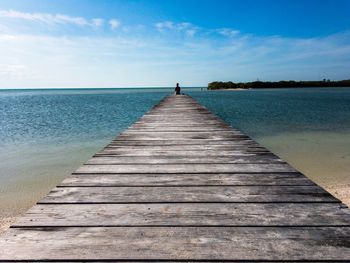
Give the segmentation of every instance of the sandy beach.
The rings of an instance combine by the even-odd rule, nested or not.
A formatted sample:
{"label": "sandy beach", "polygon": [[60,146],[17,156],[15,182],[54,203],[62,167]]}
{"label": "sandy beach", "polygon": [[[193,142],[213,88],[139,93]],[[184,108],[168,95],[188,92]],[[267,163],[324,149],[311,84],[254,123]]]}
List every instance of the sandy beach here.
{"label": "sandy beach", "polygon": [[11,224],[13,224],[16,220],[17,217],[13,217],[11,218],[1,218],[0,221],[0,233],[7,230]]}
{"label": "sandy beach", "polygon": [[326,190],[339,199],[346,205],[349,207],[350,207],[350,185],[348,184],[349,185],[345,185],[333,186],[325,187]]}

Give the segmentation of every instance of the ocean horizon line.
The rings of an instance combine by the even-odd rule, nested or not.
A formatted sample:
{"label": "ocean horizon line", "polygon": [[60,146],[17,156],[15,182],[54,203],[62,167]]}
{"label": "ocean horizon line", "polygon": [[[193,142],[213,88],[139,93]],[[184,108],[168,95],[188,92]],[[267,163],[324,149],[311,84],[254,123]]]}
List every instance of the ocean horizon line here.
{"label": "ocean horizon line", "polygon": [[[175,87],[175,84],[174,86],[164,87],[157,86],[151,87],[153,86],[137,87],[49,87],[45,88],[41,87],[35,88],[36,87],[22,88],[0,88],[0,92],[1,91],[24,90],[24,91],[29,90],[94,90],[96,89],[101,90],[105,90],[124,89],[171,89]],[[182,88],[207,88],[207,86],[182,86]]]}

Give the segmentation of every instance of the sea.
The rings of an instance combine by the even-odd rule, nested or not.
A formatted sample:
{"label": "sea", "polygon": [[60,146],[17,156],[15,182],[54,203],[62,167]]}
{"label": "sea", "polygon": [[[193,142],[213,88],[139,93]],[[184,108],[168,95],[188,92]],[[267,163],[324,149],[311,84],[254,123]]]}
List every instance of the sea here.
{"label": "sea", "polygon": [[[57,185],[67,176],[155,105],[159,100],[173,92],[172,88],[122,88],[118,89],[58,89],[0,90],[0,221],[17,216],[25,211]],[[266,147],[322,186],[345,185],[350,183],[350,88],[301,88],[223,91],[208,91],[204,88],[183,88],[182,92],[191,96],[234,127],[238,128]]]}

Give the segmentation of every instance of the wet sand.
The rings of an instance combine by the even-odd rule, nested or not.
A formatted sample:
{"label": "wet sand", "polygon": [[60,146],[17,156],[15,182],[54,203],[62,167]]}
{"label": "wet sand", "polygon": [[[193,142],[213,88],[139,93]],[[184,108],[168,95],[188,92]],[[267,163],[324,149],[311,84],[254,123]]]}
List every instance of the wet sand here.
{"label": "wet sand", "polygon": [[257,141],[282,158],[298,170],[303,173],[316,183],[324,188],[340,200],[345,204],[350,207],[350,133],[316,132],[303,132],[301,133],[286,133],[279,135],[259,138]]}
{"label": "wet sand", "polygon": [[22,145],[20,147],[2,147],[0,154],[1,161],[0,165],[1,176],[0,179],[0,193],[1,197],[0,208],[0,232],[9,227],[20,215],[24,213],[66,177],[92,156],[92,155],[106,144],[108,140],[97,140],[93,142],[83,142],[69,145],[42,145],[42,147],[35,148],[30,146]]}
{"label": "wet sand", "polygon": [[6,218],[1,218],[0,221],[0,233],[4,231],[9,228],[9,226],[15,222],[16,221],[16,217],[12,217],[8,218],[4,217]]}
{"label": "wet sand", "polygon": [[325,187],[326,190],[339,199],[345,204],[349,207],[350,207],[350,184],[346,185],[342,185]]}
{"label": "wet sand", "polygon": [[257,141],[279,156],[305,175],[318,184],[324,187],[333,187],[346,185],[350,185],[350,133],[316,132],[304,132],[302,133],[284,133],[280,135],[258,138]]}

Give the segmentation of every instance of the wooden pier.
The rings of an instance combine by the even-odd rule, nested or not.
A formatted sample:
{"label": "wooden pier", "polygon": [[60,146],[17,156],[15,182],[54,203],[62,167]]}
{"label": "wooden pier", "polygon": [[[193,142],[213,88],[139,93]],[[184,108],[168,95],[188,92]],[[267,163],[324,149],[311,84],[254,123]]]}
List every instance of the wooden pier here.
{"label": "wooden pier", "polygon": [[212,262],[350,262],[350,212],[342,203],[285,162],[238,130],[231,127],[188,96],[181,95],[167,97],[55,188],[33,207],[0,237],[0,261],[49,262]]}

